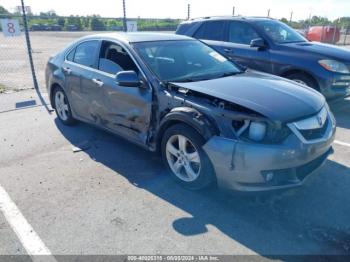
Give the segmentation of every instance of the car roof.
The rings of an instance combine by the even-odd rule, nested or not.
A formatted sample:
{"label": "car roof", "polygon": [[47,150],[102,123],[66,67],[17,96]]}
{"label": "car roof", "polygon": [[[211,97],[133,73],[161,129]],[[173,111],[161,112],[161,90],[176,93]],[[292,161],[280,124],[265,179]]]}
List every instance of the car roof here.
{"label": "car roof", "polygon": [[164,33],[142,32],[129,32],[127,33],[123,32],[119,32],[117,33],[105,33],[101,34],[91,35],[83,38],[87,39],[94,38],[94,39],[98,38],[99,39],[109,39],[109,40],[113,39],[129,43],[143,42],[160,41],[182,40],[192,40],[194,39],[186,36],[168,33]]}
{"label": "car roof", "polygon": [[265,17],[249,16],[251,17],[245,16],[214,16],[210,17],[206,17],[194,18],[183,22],[186,23],[198,22],[209,21],[217,21],[228,20],[247,21],[252,21],[250,22],[259,21],[274,20],[274,19],[269,17]]}

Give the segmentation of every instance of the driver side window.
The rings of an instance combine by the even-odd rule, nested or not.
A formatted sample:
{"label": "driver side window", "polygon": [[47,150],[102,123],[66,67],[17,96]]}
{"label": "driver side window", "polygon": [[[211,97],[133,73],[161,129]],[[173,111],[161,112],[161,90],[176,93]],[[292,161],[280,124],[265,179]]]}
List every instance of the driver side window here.
{"label": "driver side window", "polygon": [[98,70],[114,75],[121,71],[129,71],[129,70],[133,71],[138,72],[137,67],[129,55],[121,46],[115,43],[107,41],[103,41],[102,44],[99,57]]}
{"label": "driver side window", "polygon": [[259,36],[256,32],[252,27],[252,26],[247,23],[241,22],[232,21],[229,25],[229,42],[240,44],[249,45],[253,39],[255,39],[259,38]]}

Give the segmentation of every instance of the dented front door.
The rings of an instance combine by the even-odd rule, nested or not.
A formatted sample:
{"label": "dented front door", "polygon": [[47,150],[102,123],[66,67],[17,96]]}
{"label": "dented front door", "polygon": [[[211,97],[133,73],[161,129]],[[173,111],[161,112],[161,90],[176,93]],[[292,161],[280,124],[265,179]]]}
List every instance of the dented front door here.
{"label": "dented front door", "polygon": [[127,87],[119,86],[115,80],[115,76],[102,72],[96,72],[93,78],[96,86],[96,92],[91,99],[91,106],[96,124],[100,125],[116,133],[121,134],[144,144],[146,143],[147,135],[151,116],[152,94],[151,89],[147,87],[142,88],[134,87]]}

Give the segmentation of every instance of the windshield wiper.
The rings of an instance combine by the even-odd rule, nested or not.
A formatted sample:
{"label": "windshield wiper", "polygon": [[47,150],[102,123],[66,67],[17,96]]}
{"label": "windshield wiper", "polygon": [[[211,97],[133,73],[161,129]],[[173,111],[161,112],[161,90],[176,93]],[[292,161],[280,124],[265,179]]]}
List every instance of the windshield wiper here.
{"label": "windshield wiper", "polygon": [[224,77],[231,76],[243,73],[245,71],[240,71],[236,72],[227,72],[222,74],[221,77]]}
{"label": "windshield wiper", "polygon": [[243,69],[242,71],[238,71],[226,72],[221,74],[217,74],[213,75],[213,74],[200,77],[190,77],[179,79],[167,80],[167,82],[176,82],[180,83],[189,82],[204,81],[213,79],[218,78],[226,77],[231,76],[238,74],[244,73]]}
{"label": "windshield wiper", "polygon": [[198,78],[194,77],[188,77],[190,78],[175,79],[171,80],[167,80],[167,82],[177,82],[179,83],[190,82],[203,81],[208,80],[211,78],[197,77]]}
{"label": "windshield wiper", "polygon": [[169,80],[166,82],[175,82],[179,83],[190,82],[195,82],[195,80],[191,78],[187,78],[183,79],[179,79]]}
{"label": "windshield wiper", "polygon": [[299,40],[297,41],[291,41],[281,42],[281,44],[285,44],[294,43],[301,43],[306,42],[308,41]]}

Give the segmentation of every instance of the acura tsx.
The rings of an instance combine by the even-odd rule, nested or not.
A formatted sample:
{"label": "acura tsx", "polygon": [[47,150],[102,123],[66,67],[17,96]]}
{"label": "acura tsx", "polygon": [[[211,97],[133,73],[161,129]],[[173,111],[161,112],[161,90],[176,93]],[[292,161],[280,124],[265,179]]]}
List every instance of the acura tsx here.
{"label": "acura tsx", "polygon": [[62,124],[73,125],[77,120],[86,122],[118,135],[151,151],[160,153],[165,164],[172,177],[185,187],[191,189],[201,189],[214,184],[223,188],[242,191],[259,191],[288,188],[301,185],[307,177],[317,172],[332,151],[332,143],[334,139],[336,124],[323,95],[304,85],[286,79],[255,71],[243,69],[200,41],[182,35],[147,33],[111,33],[89,36],[77,40],[62,51],[49,59],[46,70],[46,83],[52,106]]}

